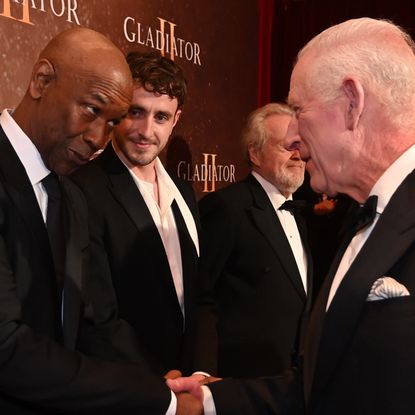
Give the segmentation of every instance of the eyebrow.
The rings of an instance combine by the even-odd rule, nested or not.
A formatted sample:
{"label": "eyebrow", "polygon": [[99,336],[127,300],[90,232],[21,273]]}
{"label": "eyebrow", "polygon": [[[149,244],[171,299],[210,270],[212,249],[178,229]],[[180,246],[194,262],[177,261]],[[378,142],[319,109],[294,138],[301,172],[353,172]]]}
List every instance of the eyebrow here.
{"label": "eyebrow", "polygon": [[97,93],[93,93],[91,96],[91,97],[99,102],[104,105],[108,104],[109,102],[108,98],[101,94]]}
{"label": "eyebrow", "polygon": [[[145,112],[145,113],[149,113],[151,111],[149,111],[143,106],[135,104],[131,104],[129,108],[129,111],[134,110],[141,110]],[[175,114],[171,112],[164,110],[157,110],[153,113],[157,114],[161,114],[164,115],[168,117],[171,117]]]}

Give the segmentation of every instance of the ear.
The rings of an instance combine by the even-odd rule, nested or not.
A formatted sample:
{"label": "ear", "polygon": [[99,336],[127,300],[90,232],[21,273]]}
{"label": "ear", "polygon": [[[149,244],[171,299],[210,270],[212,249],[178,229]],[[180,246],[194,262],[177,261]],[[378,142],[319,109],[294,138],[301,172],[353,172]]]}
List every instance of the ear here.
{"label": "ear", "polygon": [[178,121],[181,115],[182,111],[181,109],[178,109],[175,114],[174,116],[173,129],[174,127]]}
{"label": "ear", "polygon": [[363,112],[365,95],[363,87],[361,83],[357,79],[350,77],[344,79],[342,85],[343,91],[346,97],[345,122],[347,129],[352,131],[356,129],[359,123],[360,118]]}
{"label": "ear", "polygon": [[40,59],[35,65],[32,72],[32,75],[29,87],[30,94],[33,99],[37,100],[41,98],[45,90],[55,78],[55,70],[52,64],[49,60],[45,59]]}
{"label": "ear", "polygon": [[258,167],[260,164],[260,162],[258,156],[258,149],[254,146],[251,144],[248,145],[248,150],[249,158],[251,162],[253,165]]}

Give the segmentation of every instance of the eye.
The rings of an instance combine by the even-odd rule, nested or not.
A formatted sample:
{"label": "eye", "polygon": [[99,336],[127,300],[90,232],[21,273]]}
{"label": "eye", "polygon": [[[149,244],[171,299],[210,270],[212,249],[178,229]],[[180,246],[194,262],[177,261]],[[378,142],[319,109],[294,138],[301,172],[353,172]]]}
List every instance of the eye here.
{"label": "eye", "polygon": [[85,105],[86,110],[93,115],[98,115],[99,111],[99,110],[96,106],[87,104],[88,105]]}
{"label": "eye", "polygon": [[137,118],[141,116],[145,112],[140,108],[130,108],[128,114],[129,117],[133,118]]}
{"label": "eye", "polygon": [[168,120],[169,118],[167,114],[163,113],[157,113],[155,116],[156,121],[160,122],[164,122]]}

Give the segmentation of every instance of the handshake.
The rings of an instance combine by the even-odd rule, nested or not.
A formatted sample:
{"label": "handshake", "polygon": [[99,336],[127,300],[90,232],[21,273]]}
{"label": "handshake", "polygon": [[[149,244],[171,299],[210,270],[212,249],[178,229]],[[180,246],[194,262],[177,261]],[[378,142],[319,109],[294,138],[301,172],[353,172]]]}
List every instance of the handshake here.
{"label": "handshake", "polygon": [[204,415],[203,402],[204,396],[202,386],[222,379],[214,377],[197,374],[187,377],[182,377],[180,372],[176,370],[170,370],[165,376],[167,386],[176,394],[177,402],[176,415]]}

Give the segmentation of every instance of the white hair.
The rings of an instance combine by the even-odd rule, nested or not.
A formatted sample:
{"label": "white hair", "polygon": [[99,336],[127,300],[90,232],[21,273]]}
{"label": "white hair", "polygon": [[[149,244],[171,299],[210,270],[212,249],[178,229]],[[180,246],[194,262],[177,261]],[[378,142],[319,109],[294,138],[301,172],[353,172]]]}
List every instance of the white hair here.
{"label": "white hair", "polygon": [[242,145],[248,162],[250,161],[249,152],[250,147],[260,150],[268,138],[264,124],[266,118],[272,115],[283,115],[292,116],[293,112],[291,108],[288,105],[280,103],[270,103],[257,109],[249,114],[245,127],[242,134]]}
{"label": "white hair", "polygon": [[322,98],[328,102],[337,98],[340,94],[340,89],[345,76],[354,76],[360,81],[364,89],[373,93],[385,109],[385,114],[396,128],[401,129],[414,127],[415,119],[414,115],[415,103],[415,66],[414,43],[410,36],[399,27],[389,21],[369,18],[359,18],[350,20],[331,27],[322,32],[310,41],[298,54],[298,59],[310,54],[313,58],[307,70],[307,84],[313,91],[317,91]]}

